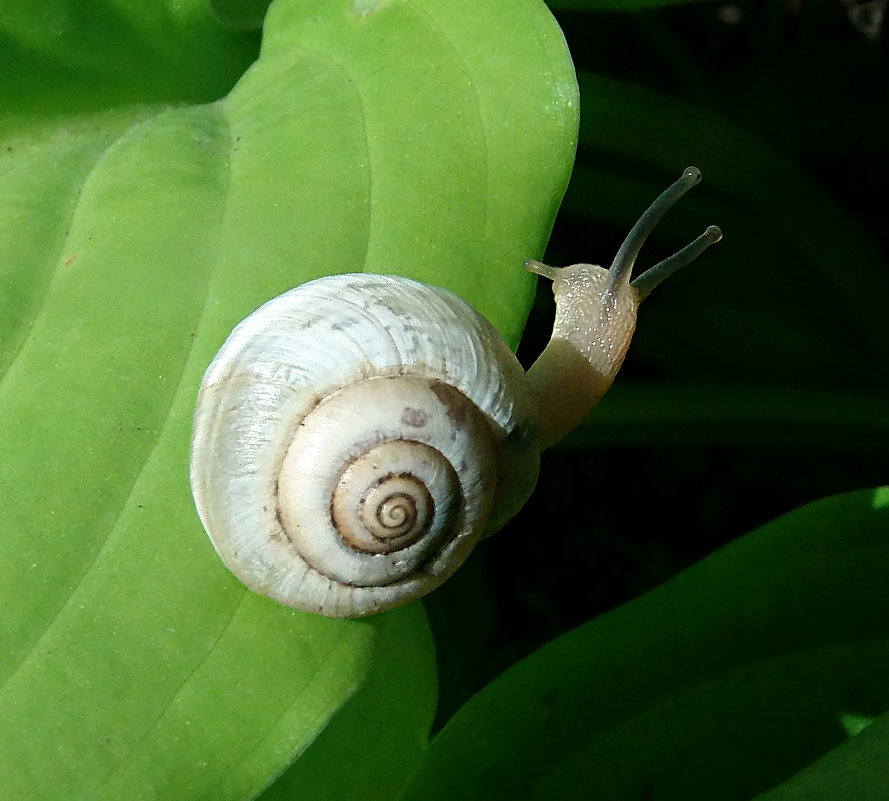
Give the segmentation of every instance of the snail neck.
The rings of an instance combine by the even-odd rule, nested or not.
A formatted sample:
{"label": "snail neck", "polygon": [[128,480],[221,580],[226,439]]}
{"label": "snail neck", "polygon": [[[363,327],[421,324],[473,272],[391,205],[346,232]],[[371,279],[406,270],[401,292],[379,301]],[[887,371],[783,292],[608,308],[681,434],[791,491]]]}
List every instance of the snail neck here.
{"label": "snail neck", "polygon": [[582,264],[556,269],[533,263],[529,268],[553,280],[556,313],[551,340],[528,372],[528,381],[538,405],[538,437],[541,448],[545,448],[562,438],[579,424],[600,400],[610,386],[624,359],[635,328],[636,314],[641,298],[639,292],[625,280],[615,283],[613,274],[599,266]]}
{"label": "snail neck", "polygon": [[534,260],[524,262],[527,269],[552,280],[556,304],[556,315],[552,339],[528,374],[529,383],[537,398],[540,447],[548,447],[574,429],[604,395],[621,366],[635,328],[636,314],[639,304],[657,285],[696,258],[709,246],[719,241],[722,235],[717,226],[710,226],[696,239],[631,282],[630,277],[636,259],[645,240],[669,208],[701,179],[700,170],[688,166],[679,178],[653,202],[634,225],[618,252],[609,270],[582,263],[558,270]]}

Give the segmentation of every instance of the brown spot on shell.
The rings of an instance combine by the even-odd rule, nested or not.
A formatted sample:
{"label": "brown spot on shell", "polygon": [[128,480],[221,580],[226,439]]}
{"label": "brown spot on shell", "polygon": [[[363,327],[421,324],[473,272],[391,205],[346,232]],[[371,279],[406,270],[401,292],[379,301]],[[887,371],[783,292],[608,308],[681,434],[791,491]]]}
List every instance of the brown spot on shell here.
{"label": "brown spot on shell", "polygon": [[422,428],[426,426],[429,420],[428,414],[423,410],[412,407],[405,407],[401,417],[401,423],[406,426],[413,428]]}
{"label": "brown spot on shell", "polygon": [[429,388],[446,409],[448,418],[455,427],[462,427],[472,407],[472,402],[458,391],[449,385],[438,381],[432,381]]}

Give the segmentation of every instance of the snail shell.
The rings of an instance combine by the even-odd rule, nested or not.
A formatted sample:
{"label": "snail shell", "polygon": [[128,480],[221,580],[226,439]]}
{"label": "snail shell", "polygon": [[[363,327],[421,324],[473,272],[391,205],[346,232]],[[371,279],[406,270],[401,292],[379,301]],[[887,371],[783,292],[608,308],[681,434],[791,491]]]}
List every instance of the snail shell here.
{"label": "snail shell", "polygon": [[458,567],[492,520],[507,518],[524,502],[536,479],[539,458],[530,435],[533,405],[521,366],[491,324],[454,294],[403,278],[362,274],[331,276],[302,285],[270,301],[236,327],[207,370],[199,397],[192,446],[192,485],[200,517],[222,559],[248,587],[294,607],[331,616],[361,616],[416,598],[438,585]]}
{"label": "snail shell", "polygon": [[557,270],[532,260],[525,267],[553,281],[557,312],[551,341],[527,374],[491,324],[455,294],[405,278],[365,274],[337,275],[309,282],[268,302],[237,326],[207,369],[198,397],[192,441],[191,482],[198,514],[221,558],[248,587],[292,607],[333,617],[360,617],[405,603],[434,589],[458,567],[481,537],[496,530],[524,504],[536,481],[540,451],[575,427],[606,391],[621,365],[634,330],[638,304],[656,284],[689,262],[722,235],[712,226],[692,243],[631,282],[630,273],[642,243],[667,209],[701,178],[696,168],[690,168],[650,206],[633,228],[609,269],[583,263]]}

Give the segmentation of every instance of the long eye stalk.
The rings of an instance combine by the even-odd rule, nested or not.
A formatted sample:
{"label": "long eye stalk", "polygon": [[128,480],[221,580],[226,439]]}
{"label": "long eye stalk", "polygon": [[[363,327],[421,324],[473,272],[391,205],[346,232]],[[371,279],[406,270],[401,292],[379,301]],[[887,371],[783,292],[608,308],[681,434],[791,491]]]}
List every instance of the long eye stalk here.
{"label": "long eye stalk", "polygon": [[640,295],[640,299],[644,299],[654,288],[683,267],[687,265],[700,256],[707,248],[721,240],[722,233],[718,226],[711,225],[700,236],[676,253],[653,266],[631,281],[631,285],[635,288]]}
{"label": "long eye stalk", "polygon": [[[645,241],[669,209],[702,179],[700,171],[697,167],[687,167],[680,178],[661,194],[642,215],[630,231],[615,257],[609,271],[611,288],[628,281],[638,255]],[[709,246],[719,241],[722,235],[718,227],[710,226],[705,233],[674,255],[656,265],[633,281],[632,284],[644,298],[657,285],[701,254]]]}

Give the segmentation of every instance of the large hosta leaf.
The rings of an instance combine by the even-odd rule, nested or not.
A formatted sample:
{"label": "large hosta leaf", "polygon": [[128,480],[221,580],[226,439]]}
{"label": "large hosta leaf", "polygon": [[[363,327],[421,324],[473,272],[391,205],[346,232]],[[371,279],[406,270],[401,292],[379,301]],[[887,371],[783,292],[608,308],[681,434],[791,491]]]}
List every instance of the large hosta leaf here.
{"label": "large hosta leaf", "polygon": [[[561,33],[538,2],[278,2],[268,11],[260,56],[226,97],[216,102],[222,77],[237,73],[249,39],[217,29],[203,3],[20,3],[1,31],[25,58],[4,60],[5,113],[0,118],[0,448],[0,593],[0,773],[7,798],[244,798],[256,792],[316,736],[336,709],[359,687],[374,658],[398,660],[396,649],[375,647],[380,627],[413,640],[427,638],[416,607],[364,622],[329,621],[291,611],[248,593],[220,566],[194,515],[186,480],[191,409],[202,371],[232,325],[267,298],[316,275],[365,269],[409,274],[449,286],[480,307],[515,343],[532,290],[520,260],[541,252],[570,168],[576,130],[576,87]],[[418,690],[427,713],[406,717],[408,740],[424,727],[432,704],[430,665],[417,656]],[[56,106],[53,77],[64,76]]]}
{"label": "large hosta leaf", "polygon": [[[473,698],[433,741],[427,758],[406,797],[412,799],[556,799],[601,797],[611,799],[746,799],[784,780],[839,745],[839,749],[766,798],[880,798],[885,789],[884,721],[864,729],[860,746],[847,740],[889,706],[889,594],[885,591],[889,557],[889,490],[838,496],[803,507],[742,538],[652,592],[563,636],[514,667]],[[566,567],[566,580],[585,581],[582,566]],[[827,782],[821,795],[805,794],[821,776]]]}
{"label": "large hosta leaf", "polygon": [[226,91],[255,56],[255,36],[232,33],[216,23],[202,0],[7,0],[0,10],[0,65],[4,79],[0,84],[0,106],[4,131],[12,112],[36,117],[105,109],[110,103],[156,102],[165,103],[214,99]]}
{"label": "large hosta leaf", "polygon": [[885,713],[875,721],[865,721],[866,727],[853,738],[845,742],[808,767],[777,787],[757,797],[757,801],[843,801],[852,797],[858,801],[883,801],[889,782],[889,760],[885,757],[889,751],[889,713]]}

